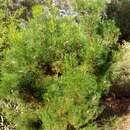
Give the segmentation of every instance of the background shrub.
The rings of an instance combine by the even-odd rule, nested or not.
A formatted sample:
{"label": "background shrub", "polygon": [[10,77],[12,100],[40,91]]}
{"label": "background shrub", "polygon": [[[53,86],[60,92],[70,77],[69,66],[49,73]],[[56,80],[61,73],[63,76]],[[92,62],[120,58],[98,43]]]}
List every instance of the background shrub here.
{"label": "background shrub", "polygon": [[129,25],[130,21],[130,11],[129,7],[130,5],[130,1],[128,0],[111,0],[111,3],[108,4],[106,11],[108,19],[115,19],[116,23],[116,25],[120,28],[121,34],[119,40],[120,41],[125,40],[129,41],[130,39],[130,23]]}
{"label": "background shrub", "polygon": [[125,47],[124,45],[123,49],[120,50],[120,53],[116,53],[112,56],[114,57],[113,59],[115,60],[111,67],[110,68],[110,73],[109,71],[111,81],[112,83],[112,87],[110,89],[110,93],[116,94],[114,95],[118,97],[122,97],[124,96],[128,97],[130,96],[129,92],[130,94],[130,89],[129,85],[130,81],[129,74],[130,76],[130,70],[129,59],[130,53],[129,51],[130,47],[129,43],[125,43]]}

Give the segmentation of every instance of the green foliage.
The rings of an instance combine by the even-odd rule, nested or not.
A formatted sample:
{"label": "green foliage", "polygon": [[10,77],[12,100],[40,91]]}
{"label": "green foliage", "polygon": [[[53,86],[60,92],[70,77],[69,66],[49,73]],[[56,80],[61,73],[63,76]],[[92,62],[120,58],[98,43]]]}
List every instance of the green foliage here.
{"label": "green foliage", "polygon": [[120,39],[123,40],[121,39],[126,40],[130,40],[130,10],[129,5],[130,7],[130,1],[128,0],[116,0],[118,1],[112,0],[112,2],[108,4],[106,11],[108,16],[107,15],[108,19],[115,19],[116,23],[116,25],[120,28],[121,34],[121,35]]}
{"label": "green foliage", "polygon": [[33,6],[32,11],[33,16],[35,16],[35,17],[39,15],[42,15],[43,11],[43,6],[41,5],[35,5],[37,6]]}
{"label": "green foliage", "polygon": [[47,96],[48,102],[45,108],[44,109],[43,107],[44,111],[42,114],[42,119],[44,124],[45,130],[48,129],[55,129],[59,130],[61,129],[65,129],[68,123],[72,124],[75,128],[78,128],[89,121],[90,120],[96,117],[99,111],[100,111],[98,107],[101,94],[96,81],[95,76],[87,74],[78,70],[75,70],[75,71],[68,73],[63,76],[57,81],[49,86],[49,89],[47,93],[46,92]]}
{"label": "green foliage", "polygon": [[104,7],[105,7],[105,0],[99,1],[101,0],[96,0],[96,3],[95,0],[86,0],[88,1],[84,0],[79,1],[77,0],[73,0],[73,4],[76,10],[77,10],[81,12],[85,12],[89,14],[89,13],[98,14],[99,15]]}
{"label": "green foliage", "polygon": [[122,49],[121,51],[120,49],[120,53],[115,53],[113,56],[114,62],[110,68],[109,73],[110,78],[112,83],[112,88],[111,86],[110,92],[115,94],[117,97],[128,96],[129,98],[130,89],[129,85],[130,81],[130,64],[129,60],[130,54],[130,48],[129,43],[124,42],[126,43],[125,44],[123,48]]}
{"label": "green foliage", "polygon": [[[4,57],[1,66],[0,96],[4,98],[7,94],[11,98],[15,95],[19,100],[23,107],[19,109],[24,112],[22,112],[16,116],[14,120],[11,120],[19,130],[35,129],[52,130],[68,130],[70,126],[76,129],[87,123],[88,124],[94,120],[102,110],[100,106],[100,99],[105,90],[111,85],[106,75],[111,62],[111,53],[113,53],[115,48],[115,44],[118,38],[119,32],[115,25],[114,21],[104,21],[101,19],[100,12],[104,7],[104,1],[98,1],[96,2],[87,0],[89,1],[84,1],[78,2],[73,5],[79,14],[79,23],[77,23],[74,16],[59,16],[59,9],[55,6],[49,5],[50,1],[46,1],[46,6],[36,5],[32,9],[33,18],[28,19],[28,24],[23,28],[17,28],[19,27],[15,22],[16,19],[10,22],[8,26],[8,41],[10,44],[10,48],[3,52]],[[88,9],[92,11],[88,14],[79,13],[83,10]],[[41,122],[39,127],[35,128],[36,121]],[[31,116],[28,112],[36,111]],[[90,129],[95,127],[90,125]],[[27,111],[24,109],[28,107]]]}

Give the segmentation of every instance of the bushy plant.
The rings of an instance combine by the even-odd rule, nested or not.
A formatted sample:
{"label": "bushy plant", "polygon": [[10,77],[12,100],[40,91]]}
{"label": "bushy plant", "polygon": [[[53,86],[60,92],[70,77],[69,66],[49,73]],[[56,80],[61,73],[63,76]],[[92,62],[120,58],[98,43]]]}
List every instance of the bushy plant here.
{"label": "bushy plant", "polygon": [[[38,129],[53,130],[58,130],[65,129],[69,130],[78,129],[91,122],[95,119],[102,110],[99,106],[100,102],[100,97],[109,84],[105,75],[109,67],[111,60],[111,53],[113,53],[115,44],[118,38],[119,30],[115,26],[114,21],[102,21],[100,12],[104,6],[104,1],[98,1],[96,2],[87,0],[89,1],[81,1],[81,5],[85,3],[83,10],[88,9],[92,11],[88,14],[80,13],[82,9],[81,7],[77,7],[78,3],[73,5],[78,14],[79,22],[77,22],[75,16],[60,16],[59,10],[56,6],[50,5],[51,1],[47,1],[46,6],[36,5],[38,6],[33,7],[33,18],[29,19],[27,27],[18,29],[12,21],[8,29],[8,39],[11,47],[4,52],[4,58],[1,67],[0,96],[6,97],[6,93],[11,98],[12,94],[19,98],[23,99],[25,106],[27,106],[34,111],[38,111],[38,119],[41,123]],[[26,118],[29,114],[30,110],[26,113],[22,113],[17,117],[15,121],[17,129],[31,129],[27,122],[25,127],[19,124],[26,124]],[[31,118],[27,118],[32,123],[37,122]],[[17,121],[22,122],[17,125]],[[19,117],[23,118],[19,120]]]}
{"label": "bushy plant", "polygon": [[[108,61],[111,61],[111,55],[116,48],[117,48],[116,43],[117,39],[118,41],[119,29],[115,26],[115,22],[110,20],[106,21],[105,22],[102,18],[102,10],[104,10],[105,6],[105,1],[101,1],[93,2],[95,1],[87,2],[84,1],[78,3],[81,3],[76,6],[76,7],[81,4],[83,2],[84,8],[83,9],[84,13],[80,15],[80,21],[83,26],[84,30],[86,33],[88,40],[89,47],[87,60],[86,60],[88,65],[89,63],[90,65],[94,70],[93,70],[94,72],[99,74],[103,72],[107,71],[107,66],[109,69],[110,62]],[[80,12],[81,12],[82,6],[79,6],[81,7],[77,10]],[[89,11],[87,10],[88,8],[89,10]],[[106,66],[103,66],[104,65]]]}
{"label": "bushy plant", "polygon": [[125,42],[125,43],[124,47],[120,50],[120,53],[115,53],[113,56],[113,60],[114,62],[110,68],[109,73],[109,74],[112,84],[110,91],[110,93],[112,93],[116,95],[114,96],[120,97],[124,96],[128,97],[130,96],[129,92],[130,94],[130,89],[129,85],[130,81],[130,64],[129,60],[130,54],[130,47],[129,43]]}
{"label": "bushy plant", "polygon": [[95,76],[88,74],[85,73],[87,72],[76,70],[73,71],[68,73],[63,76],[57,81],[49,86],[49,89],[46,94],[47,94],[46,99],[47,97],[48,101],[46,105],[42,114],[43,127],[46,129],[55,129],[59,130],[62,129],[66,129],[67,125],[70,124],[75,128],[79,128],[86,123],[97,116],[99,111],[100,111],[98,107],[101,94],[100,90],[97,84]]}

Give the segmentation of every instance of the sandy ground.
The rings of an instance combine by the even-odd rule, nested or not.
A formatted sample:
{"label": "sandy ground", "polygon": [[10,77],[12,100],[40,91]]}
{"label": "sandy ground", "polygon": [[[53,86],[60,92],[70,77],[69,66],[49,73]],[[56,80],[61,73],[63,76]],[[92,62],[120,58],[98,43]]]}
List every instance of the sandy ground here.
{"label": "sandy ground", "polygon": [[114,130],[130,130],[130,98],[124,98],[120,99],[108,98],[106,101],[106,105],[107,105],[112,108],[112,111],[118,116],[122,118],[122,122],[120,122],[119,127]]}
{"label": "sandy ground", "polygon": [[118,128],[114,129],[117,130],[130,130],[130,114],[129,114],[124,117],[122,118],[124,119]]}

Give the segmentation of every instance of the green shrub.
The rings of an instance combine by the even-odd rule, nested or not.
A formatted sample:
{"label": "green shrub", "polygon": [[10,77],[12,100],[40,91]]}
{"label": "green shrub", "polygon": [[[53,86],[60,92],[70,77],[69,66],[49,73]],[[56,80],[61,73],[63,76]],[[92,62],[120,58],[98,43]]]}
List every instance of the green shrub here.
{"label": "green shrub", "polygon": [[129,85],[130,81],[130,64],[129,60],[130,54],[130,47],[129,43],[125,43],[124,47],[120,50],[120,54],[119,52],[114,54],[113,56],[114,62],[110,68],[109,74],[112,84],[111,88],[110,89],[110,93],[112,93],[116,95],[114,96],[120,97],[124,96],[129,97],[130,95],[130,89]]}
{"label": "green shrub", "polygon": [[86,73],[78,70],[77,70],[70,72],[61,77],[59,80],[49,86],[48,85],[49,89],[46,94],[47,96],[48,101],[46,105],[42,114],[43,127],[46,129],[56,129],[58,130],[65,129],[68,123],[69,123],[74,126],[72,127],[78,128],[92,119],[96,118],[97,115],[100,110],[98,106],[99,104],[99,100],[101,96],[101,92],[97,84],[95,76]]}
{"label": "green shrub", "polygon": [[[70,129],[66,127],[78,128],[96,118],[102,109],[99,105],[100,103],[100,98],[103,92],[108,88],[109,84],[106,75],[111,62],[111,55],[115,48],[115,44],[118,38],[119,30],[115,26],[114,21],[104,21],[101,19],[100,12],[103,7],[104,9],[104,1],[91,2],[89,1],[81,1],[81,5],[85,3],[84,11],[87,7],[93,11],[89,14],[79,15],[80,22],[76,23],[75,16],[59,16],[59,8],[50,5],[49,11],[45,11],[47,7],[43,7],[44,12],[39,4],[33,8],[33,18],[29,19],[27,26],[24,28],[18,29],[12,21],[8,29],[8,39],[11,47],[4,52],[4,57],[1,66],[0,96],[6,97],[6,93],[10,98],[14,95],[18,98],[22,98],[23,100],[22,104],[27,105],[32,110],[38,112],[38,117],[29,117],[30,110],[27,109],[27,113],[21,113],[13,123],[16,123],[17,129],[31,129],[29,124],[36,122],[37,119],[40,120],[42,129],[49,130],[61,130]],[[76,11],[80,13],[81,8],[74,5]],[[41,108],[38,108],[39,104]],[[23,123],[24,125],[19,125]]]}

